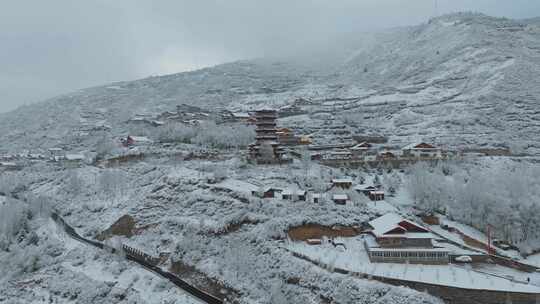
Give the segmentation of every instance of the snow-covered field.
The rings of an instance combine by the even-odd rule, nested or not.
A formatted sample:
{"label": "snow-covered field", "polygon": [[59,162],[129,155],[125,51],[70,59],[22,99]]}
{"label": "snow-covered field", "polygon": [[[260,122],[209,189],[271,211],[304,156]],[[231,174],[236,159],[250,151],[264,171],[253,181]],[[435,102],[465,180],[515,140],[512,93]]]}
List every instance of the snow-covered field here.
{"label": "snow-covered field", "polygon": [[[540,287],[532,284],[519,283],[514,281],[452,264],[448,265],[429,265],[386,263],[371,263],[365,250],[362,238],[337,238],[336,242],[343,242],[347,249],[337,249],[330,244],[326,244],[314,246],[301,242],[291,242],[286,245],[288,249],[328,265],[354,272],[391,278],[464,288],[531,293],[540,293]],[[504,275],[517,275],[510,269],[497,268],[498,274],[491,269],[489,273]],[[523,280],[523,273],[519,278]],[[540,283],[540,278],[536,283]]]}
{"label": "snow-covered field", "polygon": [[540,268],[540,254],[529,255],[525,260],[524,258],[525,263],[527,263],[533,265],[534,265]]}

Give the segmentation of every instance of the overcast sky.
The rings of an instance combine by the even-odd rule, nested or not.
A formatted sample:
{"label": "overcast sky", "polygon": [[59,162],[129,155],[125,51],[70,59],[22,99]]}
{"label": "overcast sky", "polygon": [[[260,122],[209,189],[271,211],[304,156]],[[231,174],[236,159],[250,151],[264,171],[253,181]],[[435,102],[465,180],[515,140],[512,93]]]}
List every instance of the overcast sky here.
{"label": "overcast sky", "polygon": [[496,16],[524,18],[540,16],[540,0],[436,0],[407,0],[185,0],[87,0],[83,1],[63,0],[34,1],[22,0],[0,0],[0,112],[10,110],[20,105],[42,100],[68,91],[113,81],[128,80],[154,75],[186,71],[229,61],[283,53],[309,42],[320,41],[339,33],[361,31],[405,25],[412,25],[424,22],[434,15],[458,11],[476,11]]}

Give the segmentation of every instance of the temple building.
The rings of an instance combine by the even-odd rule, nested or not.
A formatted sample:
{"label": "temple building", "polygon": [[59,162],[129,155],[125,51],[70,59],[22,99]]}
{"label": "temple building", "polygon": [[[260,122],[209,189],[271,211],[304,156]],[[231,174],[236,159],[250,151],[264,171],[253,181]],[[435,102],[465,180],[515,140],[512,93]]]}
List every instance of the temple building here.
{"label": "temple building", "polygon": [[276,121],[278,116],[275,110],[266,110],[261,110],[255,111],[252,115],[255,121],[256,131],[256,142],[249,146],[249,158],[253,161],[259,164],[270,164],[281,163],[284,161],[283,154],[284,156],[284,151],[278,140],[277,125]]}

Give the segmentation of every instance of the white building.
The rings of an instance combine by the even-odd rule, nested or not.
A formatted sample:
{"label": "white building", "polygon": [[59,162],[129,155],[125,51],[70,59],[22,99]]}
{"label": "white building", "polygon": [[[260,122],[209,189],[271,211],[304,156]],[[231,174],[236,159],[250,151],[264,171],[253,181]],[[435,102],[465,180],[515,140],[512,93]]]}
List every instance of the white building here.
{"label": "white building", "polygon": [[442,154],[441,149],[430,144],[422,142],[423,143],[415,143],[405,146],[402,150],[402,157],[425,158],[440,158]]}
{"label": "white building", "polygon": [[388,213],[368,223],[371,228],[370,233],[365,239],[365,247],[371,262],[407,263],[436,264],[445,264],[449,262],[449,251],[447,248],[434,245],[434,235],[429,230],[418,224],[408,220],[395,213]]}
{"label": "white building", "polygon": [[332,197],[332,199],[335,204],[344,205],[347,203],[348,199],[348,195],[346,194],[333,194]]}
{"label": "white building", "polygon": [[21,168],[17,163],[13,162],[0,162],[0,170],[16,170]]}
{"label": "white building", "polygon": [[286,200],[299,201],[306,201],[307,196],[307,192],[305,190],[295,189],[284,189],[281,193],[282,199]]}
{"label": "white building", "polygon": [[324,199],[323,194],[319,193],[310,193],[309,197],[309,201],[313,203],[317,204],[321,203]]}

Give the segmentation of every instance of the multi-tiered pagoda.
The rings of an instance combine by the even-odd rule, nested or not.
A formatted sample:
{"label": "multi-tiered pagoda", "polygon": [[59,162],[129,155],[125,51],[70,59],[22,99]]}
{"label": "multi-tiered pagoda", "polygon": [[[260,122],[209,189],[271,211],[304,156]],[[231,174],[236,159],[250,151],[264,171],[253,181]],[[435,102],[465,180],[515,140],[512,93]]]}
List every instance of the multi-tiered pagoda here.
{"label": "multi-tiered pagoda", "polygon": [[259,163],[282,163],[284,152],[278,141],[277,126],[276,121],[278,116],[276,110],[258,110],[253,113],[253,118],[255,119],[256,131],[256,142],[249,146],[249,153],[250,159]]}

